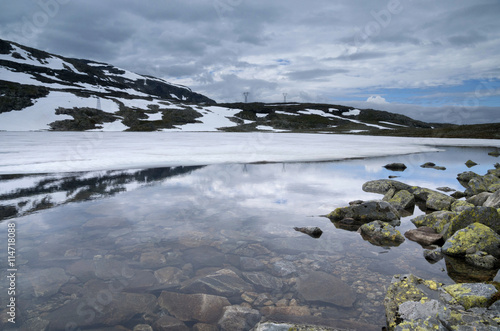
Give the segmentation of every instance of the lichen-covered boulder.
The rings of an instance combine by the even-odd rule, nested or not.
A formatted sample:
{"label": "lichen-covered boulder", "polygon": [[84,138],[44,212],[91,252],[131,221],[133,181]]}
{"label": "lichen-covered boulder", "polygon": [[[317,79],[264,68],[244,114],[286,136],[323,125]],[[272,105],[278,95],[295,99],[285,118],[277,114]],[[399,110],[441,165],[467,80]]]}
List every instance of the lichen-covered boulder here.
{"label": "lichen-covered boulder", "polygon": [[448,224],[448,226],[442,233],[445,240],[449,238],[457,231],[466,227],[471,224],[478,222],[483,224],[491,228],[494,232],[500,233],[500,216],[498,212],[495,208],[487,207],[473,207],[475,208],[468,209],[462,212],[456,217],[451,220]]}
{"label": "lichen-covered boulder", "polygon": [[451,205],[456,201],[456,199],[452,197],[442,193],[433,191],[429,194],[426,201],[426,207],[433,210],[449,210],[451,209]]}
{"label": "lichen-covered boulder", "polygon": [[475,207],[475,205],[466,201],[460,200],[456,200],[451,206],[451,211],[455,212],[459,212],[459,213],[465,210]]}
{"label": "lichen-covered boulder", "polygon": [[471,254],[467,254],[465,257],[465,261],[469,264],[476,267],[484,269],[492,270],[494,269],[498,270],[498,268],[500,265],[500,260],[493,256],[485,252],[481,251],[476,251],[475,253]]}
{"label": "lichen-covered boulder", "polygon": [[364,239],[375,245],[380,246],[399,246],[405,240],[399,231],[389,224],[384,222],[378,221],[374,221],[366,224],[363,224],[360,228],[360,232]]}
{"label": "lichen-covered boulder", "polygon": [[409,192],[405,190],[400,190],[391,197],[388,201],[391,204],[398,210],[402,210],[409,209],[413,208],[415,205],[415,199],[414,195]]}
{"label": "lichen-covered boulder", "polygon": [[487,174],[487,175],[479,177],[474,178],[469,181],[468,184],[469,187],[466,190],[466,194],[471,195],[475,195],[480,193],[489,191],[489,187],[495,184],[496,184],[500,183],[500,178],[496,177],[496,176],[491,174]]}
{"label": "lichen-covered boulder", "polygon": [[437,296],[438,292],[437,293],[438,288],[441,284],[431,281],[425,281],[410,274],[408,275],[395,275],[389,287],[384,301],[387,323],[389,330],[394,330],[400,323],[404,322],[400,317],[400,312],[399,307],[406,302],[419,302],[424,303],[429,302],[431,297]]}
{"label": "lichen-covered boulder", "polygon": [[454,256],[464,256],[467,254],[472,254],[478,251],[486,252],[495,257],[500,257],[500,235],[484,224],[478,223],[473,223],[465,228],[457,231],[446,241],[442,248],[442,252],[447,255]]}
{"label": "lichen-covered boulder", "polygon": [[481,177],[480,175],[476,173],[471,171],[466,171],[468,172],[464,172],[457,175],[457,180],[466,188],[468,188],[468,185],[467,185],[470,180],[474,178]]}
{"label": "lichen-covered boulder", "polygon": [[492,194],[491,192],[482,192],[478,194],[470,197],[466,199],[467,202],[474,205],[475,206],[483,206],[483,205]]}
{"label": "lichen-covered boulder", "polygon": [[467,283],[465,284],[458,284],[443,286],[443,289],[448,293],[460,304],[466,309],[469,309],[475,307],[489,307],[490,301],[497,292],[496,287],[490,284],[474,283]]}
{"label": "lichen-covered boulder", "polygon": [[496,291],[495,286],[482,284],[460,284],[446,286],[431,280],[424,280],[410,274],[411,275],[395,275],[388,289],[384,302],[388,330],[496,330],[500,327],[498,316],[494,311],[483,309],[493,302]]}
{"label": "lichen-covered boulder", "polygon": [[492,175],[493,175],[500,178],[500,168],[494,168],[496,169],[491,169],[487,171],[487,174]]}
{"label": "lichen-covered boulder", "polygon": [[389,190],[393,188],[397,191],[402,190],[408,190],[411,186],[401,182],[393,180],[388,180],[384,179],[382,180],[377,180],[366,182],[362,187],[363,191],[367,192],[372,193],[386,194]]}
{"label": "lichen-covered boulder", "polygon": [[349,206],[336,209],[326,217],[333,221],[339,221],[346,218],[351,218],[358,222],[361,221],[367,223],[376,220],[387,222],[398,221],[400,218],[398,211],[389,203],[381,200],[373,200],[369,201],[366,201],[359,204]]}
{"label": "lichen-covered boulder", "polygon": [[488,198],[484,203],[483,206],[485,207],[500,208],[500,190],[498,190],[490,196]]}
{"label": "lichen-covered boulder", "polygon": [[451,221],[451,220],[459,215],[459,213],[448,211],[437,211],[432,213],[424,215],[420,215],[410,221],[416,226],[419,227],[426,226],[434,229],[439,233],[444,230],[445,225]]}

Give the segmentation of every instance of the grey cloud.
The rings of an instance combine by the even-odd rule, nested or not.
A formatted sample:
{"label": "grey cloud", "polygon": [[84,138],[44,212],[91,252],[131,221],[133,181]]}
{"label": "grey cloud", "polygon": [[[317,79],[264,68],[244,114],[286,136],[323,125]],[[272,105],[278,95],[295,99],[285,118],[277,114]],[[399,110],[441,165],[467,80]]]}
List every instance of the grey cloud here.
{"label": "grey cloud", "polygon": [[306,70],[290,72],[287,75],[290,79],[303,81],[304,80],[314,80],[335,75],[337,74],[350,72],[348,70],[344,69],[309,69],[311,70]]}

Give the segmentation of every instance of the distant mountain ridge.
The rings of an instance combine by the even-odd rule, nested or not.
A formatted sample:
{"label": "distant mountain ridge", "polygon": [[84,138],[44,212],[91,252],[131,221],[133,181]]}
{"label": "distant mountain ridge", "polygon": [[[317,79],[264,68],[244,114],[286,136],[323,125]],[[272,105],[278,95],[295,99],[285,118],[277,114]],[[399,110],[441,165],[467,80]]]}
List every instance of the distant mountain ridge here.
{"label": "distant mountain ridge", "polygon": [[0,39],[0,130],[13,131],[47,130],[64,131],[238,131],[308,132],[382,134],[404,128],[431,129],[441,124],[431,124],[414,120],[406,116],[369,109],[357,109],[340,105],[285,103],[270,104],[262,103],[234,103],[218,104],[213,100],[184,86],[173,84],[155,77],[137,74],[108,64],[89,60],[68,58]]}

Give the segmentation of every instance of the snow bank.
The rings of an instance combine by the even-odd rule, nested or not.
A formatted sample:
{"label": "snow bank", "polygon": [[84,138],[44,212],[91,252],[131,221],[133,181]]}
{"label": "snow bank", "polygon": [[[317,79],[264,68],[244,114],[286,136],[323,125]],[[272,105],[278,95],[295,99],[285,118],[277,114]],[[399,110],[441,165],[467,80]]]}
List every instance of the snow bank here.
{"label": "snow bank", "polygon": [[440,139],[360,136],[327,134],[261,133],[238,133],[212,132],[208,133],[168,132],[0,132],[0,174],[41,173],[108,170],[229,163],[278,162],[320,161],[437,151],[439,146],[491,146],[500,147],[500,140]]}

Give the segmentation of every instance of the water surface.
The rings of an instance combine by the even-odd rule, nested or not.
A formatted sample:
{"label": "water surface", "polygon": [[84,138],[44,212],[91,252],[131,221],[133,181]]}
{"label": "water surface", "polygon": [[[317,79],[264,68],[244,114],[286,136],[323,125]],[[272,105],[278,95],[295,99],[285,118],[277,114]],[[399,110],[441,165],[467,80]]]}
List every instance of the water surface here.
{"label": "water surface", "polygon": [[[421,246],[408,240],[397,247],[380,247],[363,240],[359,233],[338,228],[323,216],[353,200],[382,199],[380,195],[363,192],[361,188],[366,181],[398,176],[397,180],[433,189],[446,186],[463,191],[456,178],[457,173],[471,170],[483,175],[498,159],[487,155],[491,148],[445,148],[445,152],[319,163],[232,164],[191,167],[22,176],[1,176],[0,181],[0,203],[14,207],[16,215],[0,223],[0,230],[7,234],[8,223],[16,223],[17,326],[57,328],[90,329],[120,325],[129,329],[140,323],[151,324],[166,312],[157,307],[146,313],[142,311],[132,312],[120,302],[140,298],[133,295],[160,295],[162,291],[195,293],[186,283],[228,269],[246,285],[242,290],[225,291],[232,305],[242,304],[260,311],[265,319],[268,312],[279,312],[279,319],[329,325],[348,325],[362,329],[369,325],[378,330],[385,324],[383,300],[393,274],[410,273],[449,284],[461,279],[468,270],[444,260],[431,265],[423,258]],[[352,291],[354,303],[348,307],[316,301],[306,301],[298,289],[298,284],[316,270],[333,276]],[[303,226],[319,226],[324,234],[316,239],[292,229]],[[410,219],[424,212],[416,208],[413,215],[403,218],[399,229],[402,233],[414,227]],[[403,162],[409,167],[403,172],[392,172],[381,167],[391,162]],[[7,281],[0,284],[2,307],[7,305]],[[419,166],[429,160],[448,170],[423,169]],[[464,164],[469,158],[480,164],[469,170]],[[261,276],[260,283],[250,280],[254,274]],[[287,315],[275,307],[290,307]],[[184,322],[191,329],[197,322],[193,320]],[[0,252],[2,261],[7,261],[6,250]],[[496,276],[478,271],[491,279]]]}

